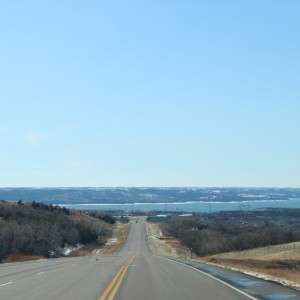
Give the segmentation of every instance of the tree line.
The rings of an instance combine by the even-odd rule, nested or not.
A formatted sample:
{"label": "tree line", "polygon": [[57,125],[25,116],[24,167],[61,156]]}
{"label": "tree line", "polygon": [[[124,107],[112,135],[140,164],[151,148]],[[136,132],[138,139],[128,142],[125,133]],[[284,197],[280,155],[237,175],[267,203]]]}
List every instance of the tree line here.
{"label": "tree line", "polygon": [[275,224],[257,225],[234,223],[213,222],[209,225],[198,218],[174,218],[169,221],[164,223],[163,229],[166,234],[179,239],[182,243],[190,248],[195,253],[200,256],[212,255],[224,252],[235,251],[240,251],[253,248],[288,243],[298,241],[300,241],[300,228],[296,226],[282,226]]}
{"label": "tree line", "polygon": [[71,213],[65,208],[61,208],[57,206],[47,205],[33,201],[30,205],[25,205],[20,201],[14,205],[0,206],[0,261],[7,257],[10,253],[21,253],[33,255],[39,255],[48,256],[50,252],[55,252],[58,248],[62,247],[66,244],[73,245],[80,243],[84,244],[97,241],[100,236],[108,235],[108,226],[97,226],[92,222],[78,221],[74,221],[67,216]]}

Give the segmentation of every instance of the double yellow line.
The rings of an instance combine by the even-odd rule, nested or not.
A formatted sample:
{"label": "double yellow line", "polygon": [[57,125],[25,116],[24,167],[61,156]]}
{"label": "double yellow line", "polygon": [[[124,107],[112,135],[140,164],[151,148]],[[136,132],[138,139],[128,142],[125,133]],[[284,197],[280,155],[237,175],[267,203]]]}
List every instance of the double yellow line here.
{"label": "double yellow line", "polygon": [[121,268],[110,283],[106,289],[103,294],[99,299],[100,300],[112,300],[114,299],[121,284],[123,280],[129,266],[133,261],[135,257],[131,257],[133,258],[129,258],[126,262]]}

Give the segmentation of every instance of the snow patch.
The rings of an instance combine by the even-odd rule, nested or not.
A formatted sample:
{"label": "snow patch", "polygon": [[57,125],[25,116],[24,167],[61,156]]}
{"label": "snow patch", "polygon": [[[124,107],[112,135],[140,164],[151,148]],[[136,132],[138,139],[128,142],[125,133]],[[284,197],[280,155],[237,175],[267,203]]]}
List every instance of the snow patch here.
{"label": "snow patch", "polygon": [[118,242],[118,239],[116,238],[113,238],[109,239],[106,243],[107,246],[112,245]]}
{"label": "snow patch", "polygon": [[78,250],[83,247],[81,244],[77,244],[76,246],[66,246],[63,248],[61,248],[58,252],[63,255],[67,255],[66,256],[70,254],[70,253],[75,251]]}

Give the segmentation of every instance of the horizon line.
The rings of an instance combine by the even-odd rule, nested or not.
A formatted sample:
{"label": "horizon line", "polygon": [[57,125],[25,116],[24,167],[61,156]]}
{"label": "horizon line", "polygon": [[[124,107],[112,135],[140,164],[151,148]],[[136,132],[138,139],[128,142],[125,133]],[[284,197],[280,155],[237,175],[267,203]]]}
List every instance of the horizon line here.
{"label": "horizon line", "polygon": [[27,189],[25,188],[38,189],[45,189],[49,188],[54,189],[69,189],[84,188],[97,189],[95,188],[102,189],[131,189],[135,188],[140,189],[163,189],[161,188],[168,189],[176,188],[199,189],[209,189],[218,188],[222,189],[227,188],[236,188],[247,189],[245,188],[252,189],[300,189],[300,187],[284,186],[230,186],[2,186],[4,187],[0,187],[0,189],[5,189],[22,188]]}

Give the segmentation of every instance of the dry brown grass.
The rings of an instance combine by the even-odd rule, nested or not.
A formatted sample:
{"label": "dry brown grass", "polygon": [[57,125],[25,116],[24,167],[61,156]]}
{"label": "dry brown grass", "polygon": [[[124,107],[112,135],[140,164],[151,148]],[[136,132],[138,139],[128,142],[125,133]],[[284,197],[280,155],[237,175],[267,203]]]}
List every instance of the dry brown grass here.
{"label": "dry brown grass", "polygon": [[162,227],[160,223],[153,223],[147,222],[146,225],[147,232],[149,244],[152,252],[158,255],[170,256],[177,257],[187,257],[190,255],[190,251],[187,247],[182,245],[177,239],[169,238],[164,238],[162,232],[163,232]]}
{"label": "dry brown grass", "polygon": [[295,268],[300,262],[298,261],[273,261],[275,262],[258,260],[226,259],[219,259],[215,257],[206,257],[201,259],[202,262],[212,263],[216,265],[236,270],[243,272],[250,272],[257,276],[261,276],[262,277],[267,276],[269,279],[281,282],[283,282],[287,280],[291,282],[288,284],[296,288],[300,288],[300,272]]}
{"label": "dry brown grass", "polygon": [[130,224],[128,223],[124,224],[120,223],[117,223],[113,231],[112,237],[108,240],[107,244],[98,251],[94,251],[95,254],[99,253],[104,254],[110,254],[115,253],[121,250],[125,244],[129,233],[130,228]]}
{"label": "dry brown grass", "polygon": [[[285,270],[271,269],[267,269],[269,270],[264,270],[263,274],[265,274],[275,278],[278,278],[290,281],[290,285],[296,288],[300,289],[300,278],[299,280],[300,275],[299,271],[293,270]],[[256,270],[256,272],[260,273],[260,270]]]}
{"label": "dry brown grass", "polygon": [[10,207],[17,206],[17,203],[15,202],[3,202],[1,201],[0,203],[0,207],[6,207],[6,208]]}
{"label": "dry brown grass", "polygon": [[102,220],[100,220],[91,216],[90,216],[87,214],[79,212],[80,211],[71,210],[70,213],[69,218],[73,220],[75,222],[84,222],[94,227],[104,227],[108,229],[112,229],[113,227],[113,225],[107,223]]}
{"label": "dry brown grass", "polygon": [[[300,271],[296,268],[300,268],[300,242],[296,243],[293,243],[275,246],[271,246],[244,251],[224,253],[200,258],[193,254],[194,260],[244,272],[248,272],[256,276],[265,277],[271,280],[277,281],[295,288],[300,289]],[[151,249],[154,253],[159,255],[178,256],[188,258],[190,257],[190,250],[186,247],[180,244],[179,240],[173,239],[161,239],[162,234],[161,225],[158,223],[146,223],[149,242]]]}
{"label": "dry brown grass", "polygon": [[215,255],[202,258],[202,261],[215,264],[242,271],[251,272],[259,276],[268,276],[268,278],[278,281],[283,282],[287,280],[291,282],[288,284],[299,289],[300,285],[300,271],[298,270],[300,267],[300,243],[289,243],[291,244],[278,245],[237,252],[232,252]]}
{"label": "dry brown grass", "polygon": [[21,262],[44,259],[46,257],[42,256],[32,255],[27,255],[19,253],[13,253],[9,255],[8,254],[7,258],[2,261],[4,263]]}
{"label": "dry brown grass", "polygon": [[283,260],[289,260],[291,259],[296,260],[300,260],[300,242],[296,242],[294,243],[284,244],[280,245],[257,248],[249,250],[241,251],[237,251],[219,254],[214,256],[219,258],[230,259],[253,259],[266,261]]}

